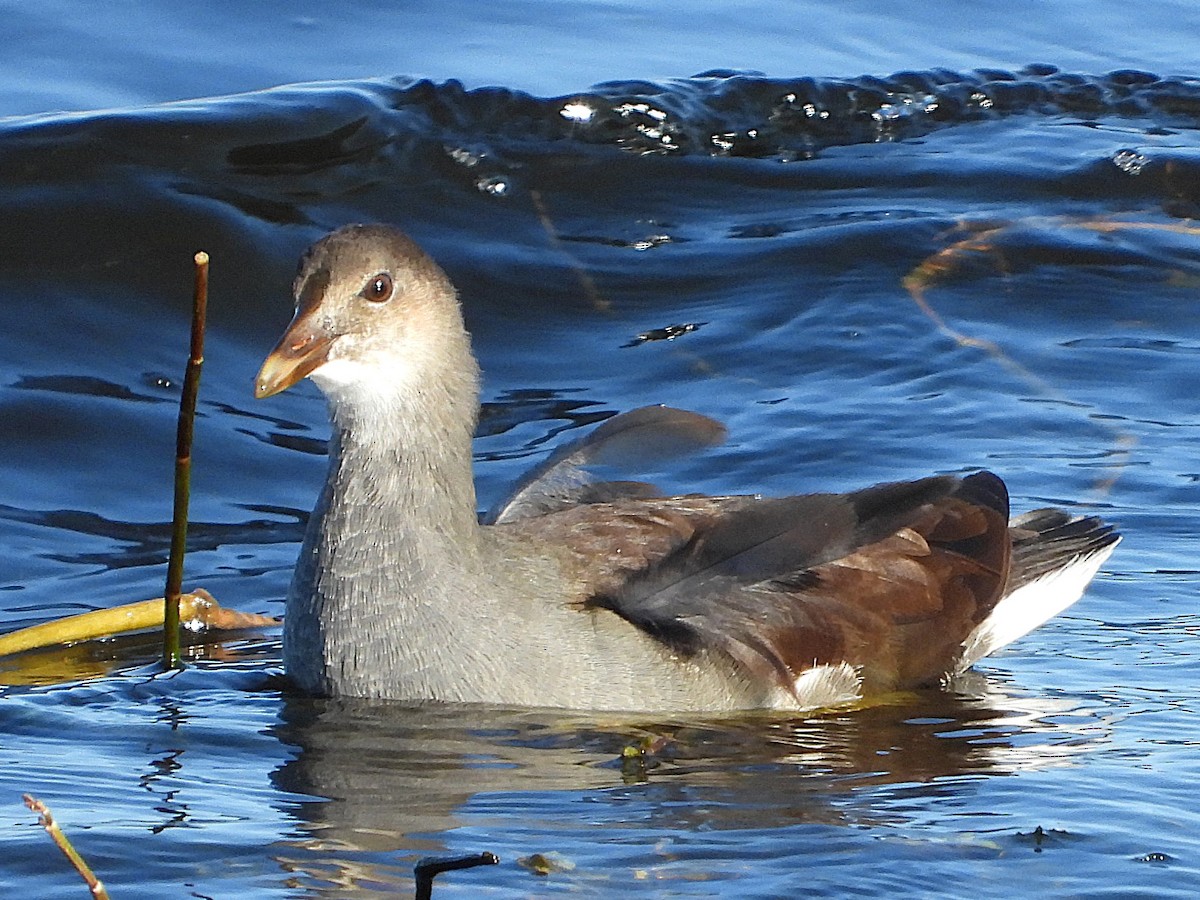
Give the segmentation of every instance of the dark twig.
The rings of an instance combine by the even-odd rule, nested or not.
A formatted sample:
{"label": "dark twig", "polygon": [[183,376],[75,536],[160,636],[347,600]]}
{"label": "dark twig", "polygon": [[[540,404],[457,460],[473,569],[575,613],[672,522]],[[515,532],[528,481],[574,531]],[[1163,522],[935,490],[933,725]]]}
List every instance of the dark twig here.
{"label": "dark twig", "polygon": [[101,882],[73,846],[54,820],[52,813],[46,805],[29,794],[24,794],[23,798],[27,807],[39,815],[39,822],[50,835],[56,845],[68,859],[87,884],[92,895],[99,900],[109,900],[109,895]]}
{"label": "dark twig", "polygon": [[415,900],[430,900],[434,877],[443,872],[472,868],[480,866],[497,864],[499,860],[495,854],[488,852],[461,857],[449,857],[427,858],[420,860],[414,869],[415,883]]}
{"label": "dark twig", "polygon": [[164,625],[163,666],[176,669],[180,664],[179,609],[187,531],[192,447],[194,430],[194,421],[203,357],[203,344],[206,314],[209,256],[201,250],[194,257],[195,268],[190,353],[185,375],[180,405],[177,432],[172,535],[164,600]]}

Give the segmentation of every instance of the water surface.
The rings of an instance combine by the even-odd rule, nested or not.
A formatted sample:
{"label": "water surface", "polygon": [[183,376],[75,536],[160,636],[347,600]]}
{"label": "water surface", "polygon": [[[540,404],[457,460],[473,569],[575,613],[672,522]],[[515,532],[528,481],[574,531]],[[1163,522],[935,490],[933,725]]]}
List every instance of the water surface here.
{"label": "water surface", "polygon": [[[426,246],[459,285],[486,379],[476,458],[481,509],[557,442],[618,411],[658,401],[700,410],[729,424],[728,444],[655,477],[677,490],[802,492],[988,466],[1007,479],[1017,510],[1053,503],[1115,520],[1127,538],[1083,601],[955,686],[866,710],[665,722],[537,711],[309,701],[284,691],[275,631],[201,649],[186,672],[155,676],[152,642],[122,641],[24,661],[0,696],[0,890],[56,898],[83,890],[18,798],[26,790],[45,800],[116,896],[404,897],[417,858],[492,850],[500,865],[442,877],[435,895],[856,896],[1008,896],[1015,882],[1035,896],[1193,896],[1197,867],[1197,522],[1200,331],[1196,314],[1200,87],[1186,3],[1138,10],[1106,1],[1066,21],[985,2],[965,25],[911,3],[877,14],[871,4],[762,6],[695,5],[669,15],[622,3],[573,4],[569,23],[535,3],[508,7],[500,21],[454,6],[295,8],[285,17],[230,9],[220,31],[167,4],[140,6],[125,19],[82,21],[71,4],[17,11],[0,130],[0,628],[160,594],[167,546],[176,406],[186,344],[192,252],[213,255],[210,327],[197,436],[189,578],[234,608],[277,615],[324,464],[325,408],[311,383],[261,403],[250,398],[252,375],[290,316],[289,285],[297,253],[326,230],[356,219],[396,222]],[[558,870],[541,877],[519,860],[554,853]]]}

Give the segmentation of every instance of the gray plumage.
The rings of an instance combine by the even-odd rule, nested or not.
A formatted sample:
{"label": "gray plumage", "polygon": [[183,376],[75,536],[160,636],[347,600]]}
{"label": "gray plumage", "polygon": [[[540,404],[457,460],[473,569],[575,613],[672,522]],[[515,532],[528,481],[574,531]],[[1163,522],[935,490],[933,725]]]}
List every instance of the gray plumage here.
{"label": "gray plumage", "polygon": [[[1119,537],[1097,519],[1043,510],[1009,524],[1007,491],[995,475],[941,476],[853,492],[769,499],[753,497],[664,497],[642,482],[595,481],[589,472],[636,452],[669,456],[717,443],[725,431],[706,416],[652,406],[613,418],[537,467],[481,522],[477,515],[470,453],[478,406],[478,373],[454,289],[440,268],[409,239],[388,226],[350,226],[325,237],[303,257],[295,285],[297,316],[260,371],[255,393],[267,397],[310,375],[328,397],[333,427],[329,476],[308,527],[287,602],[283,651],[288,674],[303,691],[320,694],[622,710],[691,711],[771,707],[801,708],[845,702],[870,693],[935,683],[964,664],[964,647],[986,654],[1015,632],[1038,624],[1037,586],[1052,579],[1068,605],[1078,596]],[[990,618],[1019,587],[1022,610],[998,624]]]}

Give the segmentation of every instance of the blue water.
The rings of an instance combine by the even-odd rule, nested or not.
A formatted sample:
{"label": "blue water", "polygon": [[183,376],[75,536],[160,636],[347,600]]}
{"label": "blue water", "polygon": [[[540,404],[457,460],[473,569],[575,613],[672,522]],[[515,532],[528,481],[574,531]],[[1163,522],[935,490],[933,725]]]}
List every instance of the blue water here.
{"label": "blue water", "polygon": [[[162,593],[178,386],[186,351],[192,253],[212,254],[211,312],[197,439],[188,579],[235,609],[279,615],[304,519],[324,473],[325,408],[312,384],[256,403],[250,380],[290,316],[289,285],[297,254],[320,233],[351,220],[394,221],[423,243],[458,283],[486,380],[476,466],[483,509],[555,443],[615,412],[658,401],[699,410],[729,425],[729,443],[652,477],[678,491],[789,493],[989,466],[1007,479],[1017,510],[1052,503],[1115,520],[1127,538],[1086,597],[1069,612],[990,660],[954,693],[927,692],[875,708],[808,716],[660,722],[518,710],[315,702],[285,692],[277,631],[199,647],[184,673],[156,675],[153,640],[122,640],[4,663],[0,693],[0,895],[82,897],[84,888],[19,799],[24,791],[44,799],[116,897],[406,897],[419,857],[494,851],[500,865],[440,876],[434,896],[578,894],[589,896],[925,896],[1192,897],[1200,883],[1197,563],[1200,397],[1199,238],[1194,221],[1200,194],[1200,10],[1183,2],[1134,7],[1105,0],[1080,9],[984,2],[960,19],[924,3],[687,4],[662,11],[628,3],[478,5],[292,4],[286,12],[142,3],[102,17],[70,3],[5,8],[10,37],[0,72],[0,350],[0,629]],[[540,852],[557,862],[544,877],[520,861]],[[924,311],[904,285],[924,271]],[[672,340],[639,340],[675,325],[694,325]],[[646,739],[652,751],[631,761],[622,750]],[[688,79],[714,68],[742,75]]]}

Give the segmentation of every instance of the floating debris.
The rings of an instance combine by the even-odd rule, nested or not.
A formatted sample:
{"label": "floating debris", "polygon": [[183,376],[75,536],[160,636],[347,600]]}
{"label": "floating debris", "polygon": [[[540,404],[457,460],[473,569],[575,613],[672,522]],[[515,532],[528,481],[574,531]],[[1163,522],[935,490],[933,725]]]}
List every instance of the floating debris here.
{"label": "floating debris", "polygon": [[674,324],[640,333],[633,340],[621,346],[625,348],[637,346],[647,342],[665,340],[670,341],[681,336],[695,331],[709,323],[706,322],[696,322],[694,323],[686,323]]}
{"label": "floating debris", "polygon": [[536,875],[544,877],[554,873],[569,872],[576,868],[575,864],[561,854],[554,852],[536,853],[517,859],[517,864]]}

